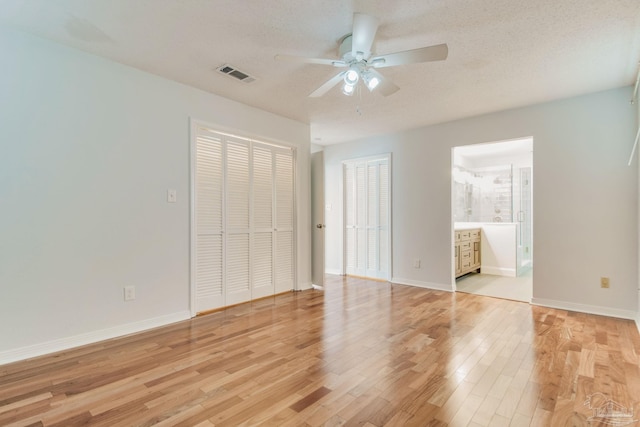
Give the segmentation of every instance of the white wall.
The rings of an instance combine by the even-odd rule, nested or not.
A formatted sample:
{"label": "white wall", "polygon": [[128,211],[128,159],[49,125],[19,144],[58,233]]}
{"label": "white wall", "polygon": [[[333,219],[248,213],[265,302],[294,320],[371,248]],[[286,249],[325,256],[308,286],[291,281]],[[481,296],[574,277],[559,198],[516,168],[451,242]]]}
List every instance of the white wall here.
{"label": "white wall", "polygon": [[[297,146],[298,287],[310,288],[309,126],[274,115],[23,33],[0,28],[0,49],[4,57],[0,73],[0,363],[171,322],[189,317],[189,119],[194,118],[245,134],[284,142]],[[123,286],[136,286],[137,300],[123,302]],[[177,189],[178,203],[166,203],[166,190]]]}
{"label": "white wall", "polygon": [[[451,148],[455,146],[506,140],[530,136],[534,137],[534,244],[536,251],[534,262],[534,302],[578,310],[634,318],[637,310],[638,260],[638,200],[637,161],[629,168],[627,162],[635,134],[634,109],[629,103],[631,89],[627,87],[598,93],[476,117],[395,134],[380,136],[350,143],[325,147],[326,181],[326,203],[334,206],[327,214],[327,272],[342,271],[342,223],[341,160],[392,151],[393,221],[393,277],[395,282],[452,290]],[[601,289],[598,282],[601,276],[611,277],[611,289]],[[415,257],[422,260],[422,268],[414,269],[411,262]]]}

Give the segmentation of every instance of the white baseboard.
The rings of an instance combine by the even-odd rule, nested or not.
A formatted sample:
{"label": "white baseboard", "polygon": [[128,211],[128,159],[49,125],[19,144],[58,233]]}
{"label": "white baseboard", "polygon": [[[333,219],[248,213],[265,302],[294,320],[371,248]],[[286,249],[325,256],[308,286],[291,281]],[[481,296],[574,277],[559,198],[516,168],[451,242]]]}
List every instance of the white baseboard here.
{"label": "white baseboard", "polygon": [[339,269],[325,269],[325,273],[327,274],[336,275],[342,275],[342,271]]}
{"label": "white baseboard", "polygon": [[391,280],[392,283],[412,286],[443,291],[451,292],[455,291],[452,288],[451,284],[443,284],[430,282],[416,281],[416,280],[393,277]]}
{"label": "white baseboard", "polygon": [[146,330],[189,319],[191,318],[190,311],[183,311],[167,315],[95,331],[73,336],[58,339],[46,342],[0,352],[0,365],[9,363],[73,348]]}
{"label": "white baseboard", "polygon": [[533,297],[530,304],[552,308],[585,313],[612,317],[632,320],[636,320],[638,315],[635,311],[618,309],[607,307],[589,305],[570,302],[537,298]]}
{"label": "white baseboard", "polygon": [[312,283],[310,282],[307,282],[299,284],[297,289],[294,289],[297,291],[308,290],[312,288]]}
{"label": "white baseboard", "polygon": [[501,276],[512,277],[517,277],[517,273],[515,268],[510,268],[496,267],[481,265],[481,273]]}

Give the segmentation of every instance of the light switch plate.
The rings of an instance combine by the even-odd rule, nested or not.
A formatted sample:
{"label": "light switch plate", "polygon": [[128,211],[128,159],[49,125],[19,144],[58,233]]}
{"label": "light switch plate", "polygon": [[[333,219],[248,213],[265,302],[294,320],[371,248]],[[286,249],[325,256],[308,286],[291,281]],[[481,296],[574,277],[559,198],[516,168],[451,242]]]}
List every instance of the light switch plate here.
{"label": "light switch plate", "polygon": [[172,189],[168,189],[167,192],[167,202],[170,203],[176,203],[177,199],[177,194],[176,190]]}

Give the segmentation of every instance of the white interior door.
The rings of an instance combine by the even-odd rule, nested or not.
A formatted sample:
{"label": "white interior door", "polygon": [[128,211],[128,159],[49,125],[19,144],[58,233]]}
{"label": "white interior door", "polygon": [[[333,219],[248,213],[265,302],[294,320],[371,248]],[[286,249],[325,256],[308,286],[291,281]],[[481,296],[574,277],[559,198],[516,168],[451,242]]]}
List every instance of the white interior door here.
{"label": "white interior door", "polygon": [[320,287],[324,286],[325,262],[325,248],[324,185],[324,161],[323,152],[311,153],[311,171],[312,193],[311,201],[312,207],[312,284]]}
{"label": "white interior door", "polygon": [[390,280],[390,233],[390,154],[379,157],[348,161],[343,164],[344,182],[344,222],[345,274]]}

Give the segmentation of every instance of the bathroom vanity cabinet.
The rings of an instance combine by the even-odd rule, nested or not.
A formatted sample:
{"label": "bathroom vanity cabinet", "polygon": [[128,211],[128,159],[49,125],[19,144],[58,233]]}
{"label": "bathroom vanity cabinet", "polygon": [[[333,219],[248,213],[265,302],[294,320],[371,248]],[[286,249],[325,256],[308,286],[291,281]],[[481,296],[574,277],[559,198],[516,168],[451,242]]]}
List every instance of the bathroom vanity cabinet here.
{"label": "bathroom vanity cabinet", "polygon": [[455,276],[456,278],[473,271],[478,271],[479,273],[481,262],[481,232],[480,228],[476,228],[472,229],[457,229],[454,231],[455,237]]}

